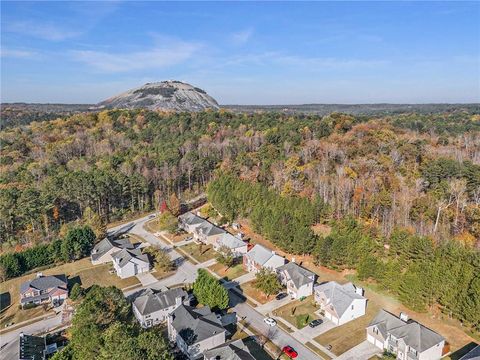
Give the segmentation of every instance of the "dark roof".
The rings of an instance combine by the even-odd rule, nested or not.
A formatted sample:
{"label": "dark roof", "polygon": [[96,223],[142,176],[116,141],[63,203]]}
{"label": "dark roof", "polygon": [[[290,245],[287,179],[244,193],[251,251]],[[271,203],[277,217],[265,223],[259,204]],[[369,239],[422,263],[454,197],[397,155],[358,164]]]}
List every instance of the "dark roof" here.
{"label": "dark roof", "polygon": [[255,360],[255,359],[241,339],[232,340],[214,348],[205,351],[204,355],[207,360],[213,359],[217,360]]}
{"label": "dark roof", "polygon": [[283,271],[287,272],[287,273],[297,289],[306,284],[313,282],[315,278],[316,274],[304,268],[293,262],[289,262],[289,263],[284,265],[277,268],[277,271]]}
{"label": "dark roof", "polygon": [[221,234],[225,233],[227,232],[223,229],[207,221],[206,220],[203,224],[196,228],[195,232],[200,232],[200,230],[203,235],[209,236]]}
{"label": "dark roof", "polygon": [[382,309],[368,326],[376,326],[385,338],[387,334],[391,334],[396,338],[401,339],[409,346],[421,353],[422,352],[429,349],[444,340],[442,336],[432,330],[413,320],[405,321],[390,313]]}
{"label": "dark roof", "polygon": [[44,352],[46,348],[44,338],[36,336],[22,334],[21,332],[19,342],[19,360],[39,360],[44,359]]}
{"label": "dark roof", "polygon": [[178,335],[182,337],[186,343],[190,343],[189,339],[185,339],[182,335],[186,333],[186,330],[190,330],[192,334],[193,343],[195,343],[209,338],[215,335],[226,331],[221,322],[208,306],[205,306],[201,308],[195,308],[185,305],[181,305],[172,312],[173,319],[172,324]]}
{"label": "dark roof", "polygon": [[59,275],[46,276],[38,275],[35,279],[22,283],[20,287],[20,291],[22,294],[28,290],[29,288],[33,288],[40,291],[49,289],[50,288],[60,287],[61,288],[67,288],[67,280],[66,275],[63,274]]}
{"label": "dark roof", "polygon": [[204,222],[206,222],[206,220],[190,212],[188,212],[179,216],[179,220],[185,224],[189,225],[193,225],[200,224]]}
{"label": "dark roof", "polygon": [[470,351],[458,360],[480,360],[480,345],[478,345],[475,347]]}
{"label": "dark roof", "polygon": [[114,240],[106,237],[94,246],[91,255],[92,259],[95,260],[99,258],[109,251],[113,248],[123,249],[124,248],[129,249],[133,249],[134,245],[130,241],[128,238],[122,238]]}
{"label": "dark roof", "polygon": [[161,292],[156,291],[152,289],[148,288],[139,295],[134,301],[134,305],[141,315],[145,315],[153,313],[160,310],[168,308],[172,306],[176,303],[176,299],[180,297],[183,298],[188,297],[186,291],[181,288],[176,288],[168,290]]}

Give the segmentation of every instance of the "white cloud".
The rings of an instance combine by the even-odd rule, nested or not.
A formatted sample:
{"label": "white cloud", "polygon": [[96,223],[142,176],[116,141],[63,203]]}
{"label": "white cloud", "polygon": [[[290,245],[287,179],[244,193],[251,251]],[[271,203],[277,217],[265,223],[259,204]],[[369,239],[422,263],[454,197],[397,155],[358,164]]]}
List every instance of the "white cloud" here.
{"label": "white cloud", "polygon": [[18,49],[12,49],[2,48],[0,51],[0,57],[7,58],[31,58],[38,55],[36,52],[26,50]]}
{"label": "white cloud", "polygon": [[52,41],[60,41],[78,36],[82,34],[82,32],[69,30],[60,27],[54,24],[48,23],[41,23],[25,21],[26,22],[13,22],[7,25],[6,30],[12,32],[18,33],[34,37]]}
{"label": "white cloud", "polygon": [[106,52],[90,50],[76,51],[71,52],[75,60],[82,62],[101,71],[108,72],[125,72],[133,70],[160,68],[176,65],[189,59],[201,48],[201,44],[162,38],[159,44],[147,50],[125,53]]}
{"label": "white cloud", "polygon": [[253,28],[249,28],[238,32],[236,32],[231,35],[231,39],[234,44],[238,45],[242,45],[246,43],[252,36],[254,32]]}

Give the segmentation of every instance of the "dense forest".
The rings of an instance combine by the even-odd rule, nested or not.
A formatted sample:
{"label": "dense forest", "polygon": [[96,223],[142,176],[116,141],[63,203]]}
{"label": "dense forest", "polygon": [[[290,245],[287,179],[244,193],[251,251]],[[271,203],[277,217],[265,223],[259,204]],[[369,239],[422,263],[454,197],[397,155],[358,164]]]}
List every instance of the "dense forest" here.
{"label": "dense forest", "polygon": [[0,132],[1,157],[0,194],[1,241],[3,249],[55,239],[65,224],[82,217],[87,209],[92,209],[105,223],[129,214],[153,209],[160,200],[174,193],[184,197],[203,191],[218,169],[227,169],[241,179],[263,184],[271,191],[289,197],[314,201],[334,220],[349,216],[377,227],[382,235],[388,236],[397,228],[404,228],[418,235],[428,236],[438,242],[452,238],[468,246],[478,245],[480,234],[480,115],[465,111],[435,114],[418,114],[410,113],[376,118],[335,113],[325,116],[266,112],[247,114],[220,110],[195,113],[165,113],[137,110],[113,110],[97,113],[85,113],[46,122],[34,122],[27,126],[16,127]]}

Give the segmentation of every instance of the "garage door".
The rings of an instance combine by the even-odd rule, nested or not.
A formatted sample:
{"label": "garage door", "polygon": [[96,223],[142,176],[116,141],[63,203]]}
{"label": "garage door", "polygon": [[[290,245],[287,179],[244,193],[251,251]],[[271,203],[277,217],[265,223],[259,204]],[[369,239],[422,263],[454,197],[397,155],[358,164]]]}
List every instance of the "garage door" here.
{"label": "garage door", "polygon": [[368,334],[367,335],[367,340],[371,343],[375,345],[375,339],[372,335]]}
{"label": "garage door", "polygon": [[375,345],[381,349],[383,349],[383,342],[379,341],[381,340],[376,340],[376,341]]}

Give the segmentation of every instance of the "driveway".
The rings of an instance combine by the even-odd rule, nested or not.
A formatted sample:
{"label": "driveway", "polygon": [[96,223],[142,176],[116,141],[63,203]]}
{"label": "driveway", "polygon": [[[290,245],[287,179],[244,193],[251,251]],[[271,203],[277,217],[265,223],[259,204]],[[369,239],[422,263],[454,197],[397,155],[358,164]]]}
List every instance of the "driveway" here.
{"label": "driveway", "polygon": [[152,284],[158,282],[158,280],[150,273],[143,273],[135,275],[144,287]]}
{"label": "driveway", "polygon": [[324,319],[324,322],[320,325],[314,328],[309,327],[311,326],[306,326],[303,328],[294,332],[293,336],[298,339],[308,339],[310,340],[336,327],[338,325],[336,325],[332,322],[328,320]]}
{"label": "driveway", "polygon": [[265,315],[287,304],[292,301],[293,301],[289,296],[286,297],[280,300],[275,299],[271,301],[257,307],[256,310]]}
{"label": "driveway", "polygon": [[342,360],[367,360],[373,356],[382,353],[380,349],[369,342],[365,340],[363,342],[337,357],[337,359]]}

